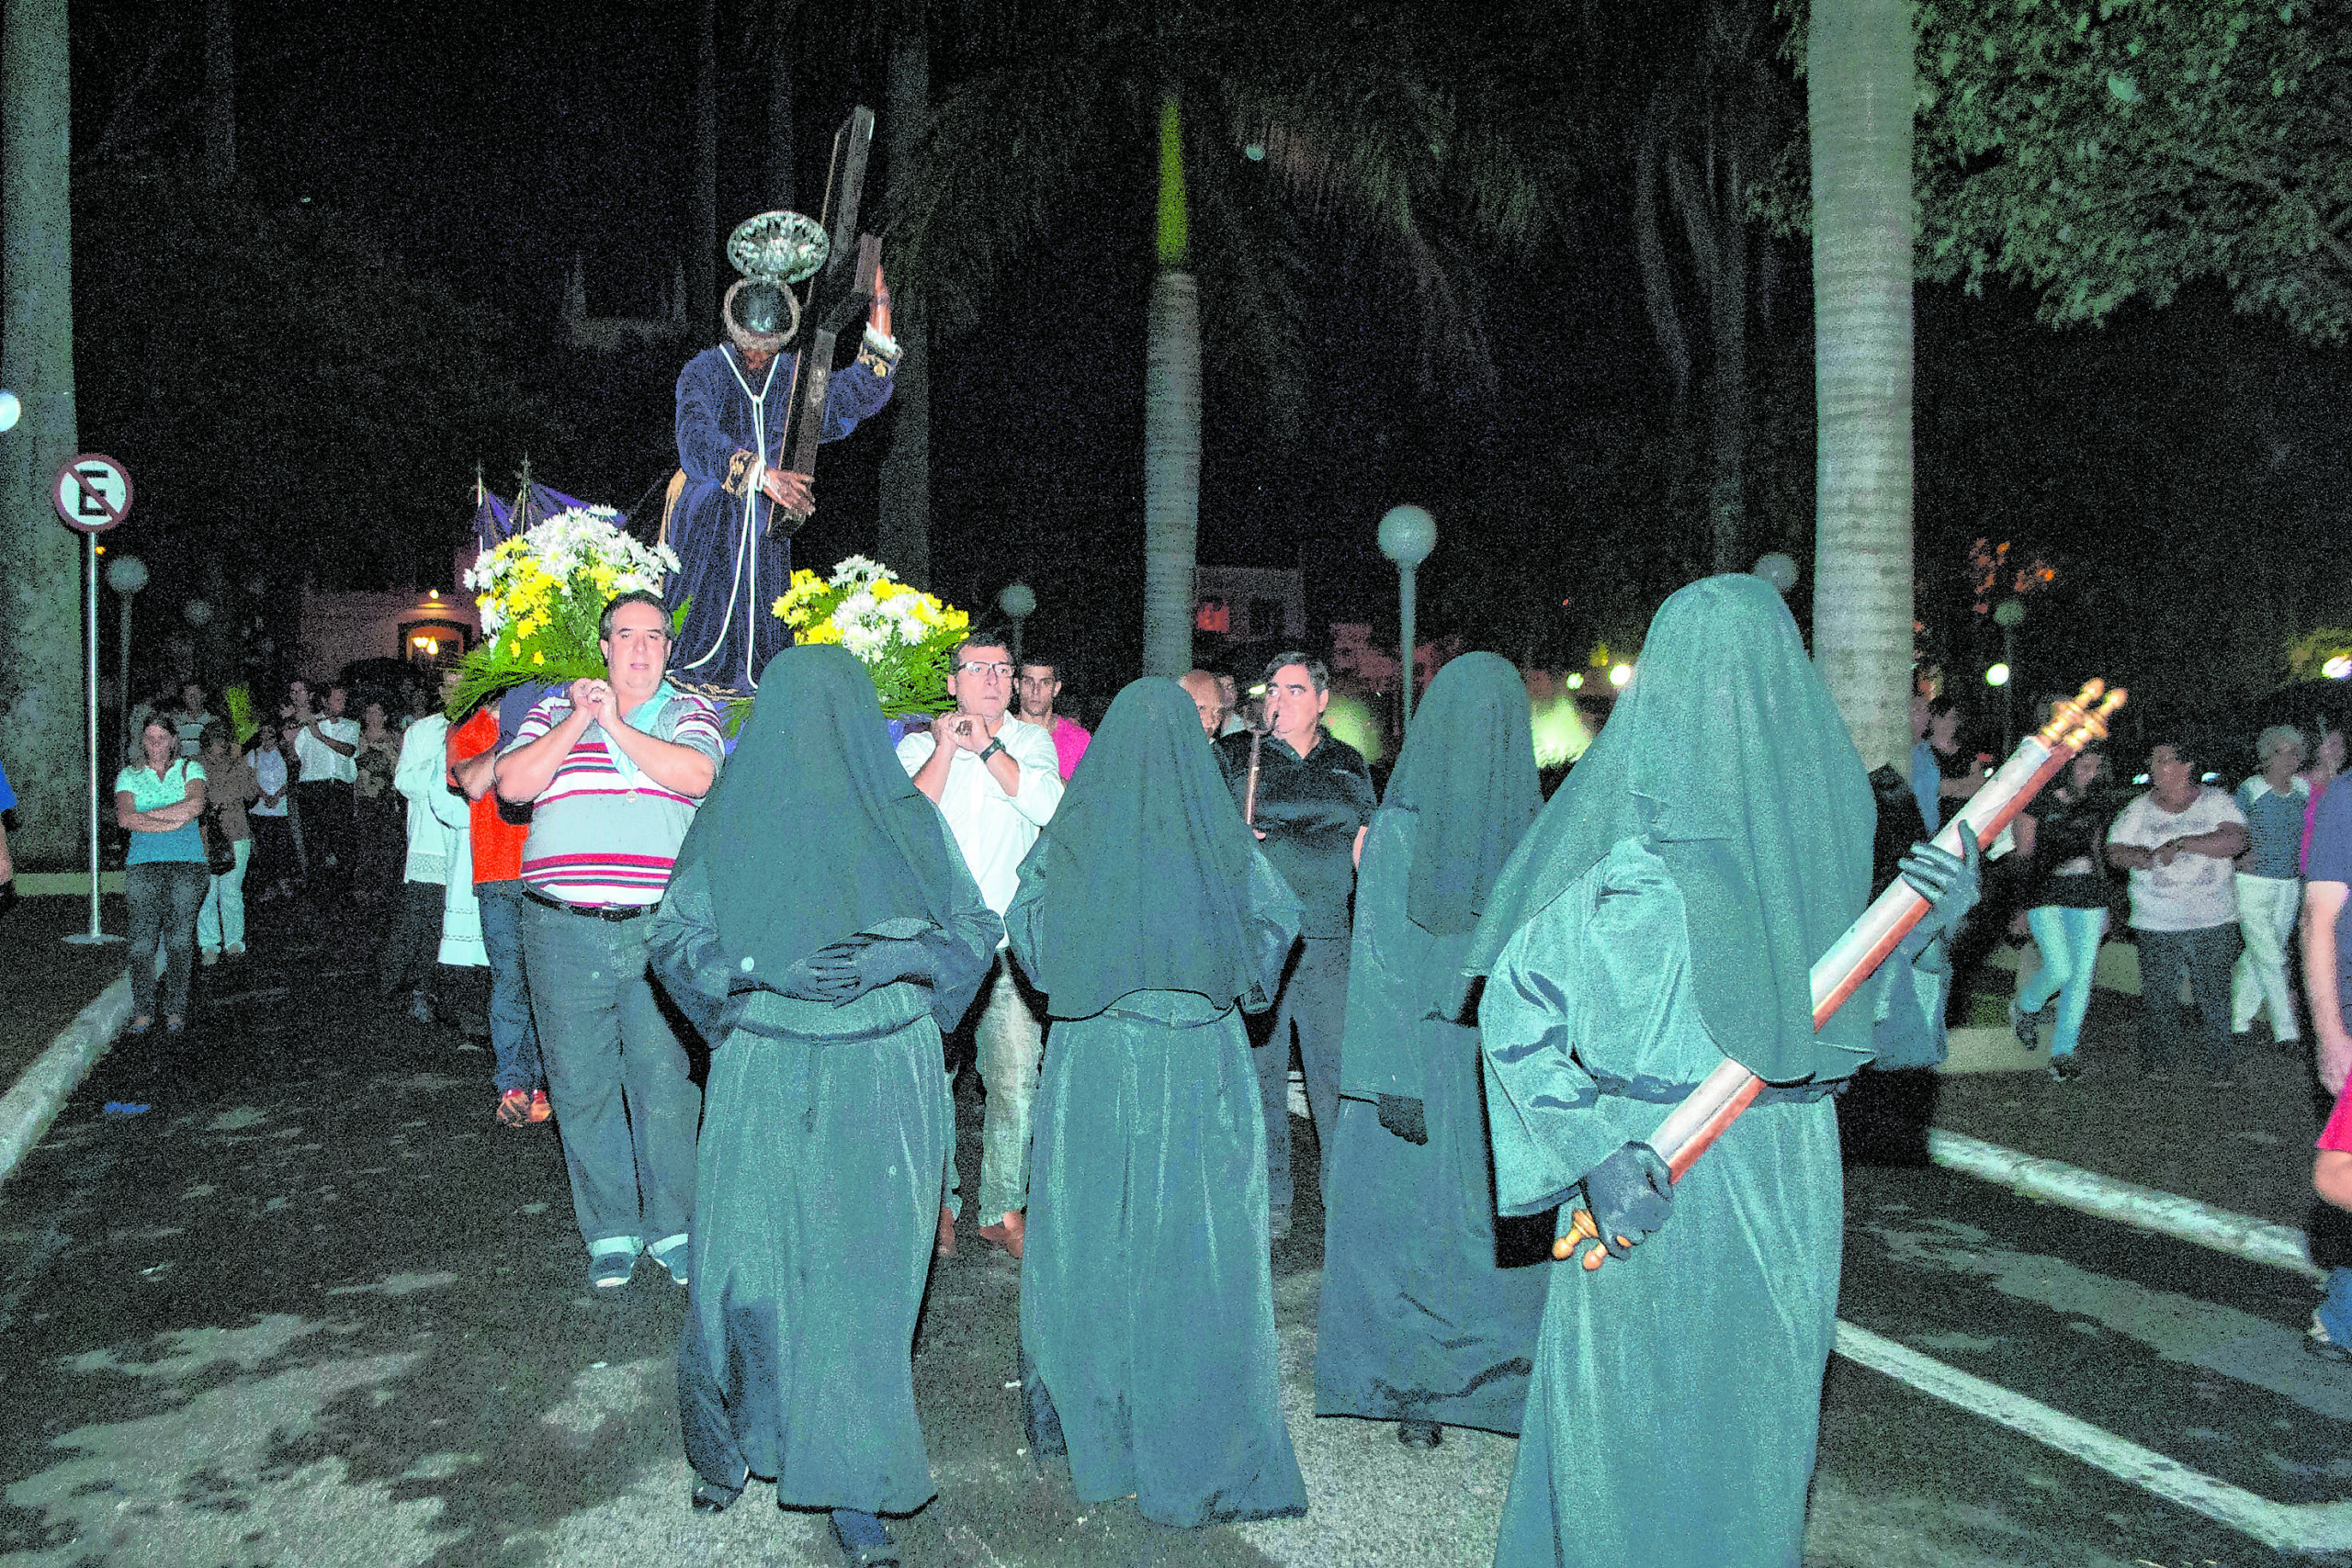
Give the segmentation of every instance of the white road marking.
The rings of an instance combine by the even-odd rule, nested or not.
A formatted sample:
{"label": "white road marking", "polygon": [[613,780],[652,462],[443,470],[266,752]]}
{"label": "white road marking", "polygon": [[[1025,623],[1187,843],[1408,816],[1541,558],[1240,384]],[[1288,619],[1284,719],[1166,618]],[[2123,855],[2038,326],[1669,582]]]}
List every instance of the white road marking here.
{"label": "white road marking", "polygon": [[2182,1196],[2133,1184],[2052,1159],[2031,1156],[1958,1133],[1931,1128],[1928,1135],[1929,1159],[1933,1164],[2004,1187],[2027,1196],[2318,1280],[2325,1280],[2325,1271],[2312,1263],[2306,1233]]}
{"label": "white road marking", "polygon": [[1984,1418],[1999,1424],[2241,1532],[2278,1551],[2317,1552],[2352,1550],[2352,1501],[2301,1505],[2280,1504],[2194,1471],[2165,1456],[2020,1394],[1943,1363],[1903,1345],[1841,1320],[1837,1325],[1836,1350],[1846,1358]]}

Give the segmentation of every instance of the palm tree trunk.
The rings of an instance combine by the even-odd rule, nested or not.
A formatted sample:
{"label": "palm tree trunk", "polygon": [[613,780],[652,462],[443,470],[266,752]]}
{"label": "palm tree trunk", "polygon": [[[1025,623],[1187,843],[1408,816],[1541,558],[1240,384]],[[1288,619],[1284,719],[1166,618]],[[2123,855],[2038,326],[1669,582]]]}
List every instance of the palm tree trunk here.
{"label": "palm tree trunk", "polygon": [[776,29],[769,69],[764,195],[763,206],[770,209],[796,209],[797,197],[796,103],[794,68],[797,52],[792,25],[796,10],[786,4],[776,5],[775,22]]}
{"label": "palm tree trunk", "polygon": [[1149,300],[1145,422],[1145,585],[1143,673],[1178,677],[1193,667],[1192,638],[1196,558],[1201,441],[1199,306],[1195,278],[1188,272],[1162,270],[1155,277]]}
{"label": "palm tree trunk", "polygon": [[235,126],[235,74],[233,28],[229,0],[207,0],[204,48],[203,153],[206,183],[215,190],[225,190],[234,183],[236,169]]}
{"label": "palm tree trunk", "polygon": [[53,471],[78,450],[72,340],[68,22],[65,0],[0,0],[0,233],[6,236],[0,257],[0,383],[22,400],[21,424],[0,440],[0,548],[10,569],[0,576],[0,732],[8,738],[7,760],[19,803],[13,852],[18,863],[70,864],[85,831],[88,808],[77,539],[51,513],[48,490]]}
{"label": "palm tree trunk", "polygon": [[1817,513],[1814,629],[1815,660],[1867,766],[1903,762],[1907,756],[1913,614],[1912,512],[1914,40],[1910,0],[1816,0],[1810,22],[1807,69],[1816,328]]}
{"label": "palm tree trunk", "polygon": [[1736,202],[1740,194],[1735,175],[1713,220],[1717,230],[1714,275],[1709,286],[1713,340],[1711,406],[1713,451],[1710,514],[1713,572],[1722,573],[1741,570],[1745,527],[1744,459],[1749,424],[1749,393],[1747,361],[1747,253],[1746,231]]}
{"label": "palm tree trunk", "polygon": [[1159,265],[1148,305],[1146,389],[1144,491],[1145,575],[1143,673],[1179,677],[1192,667],[1201,447],[1201,361],[1197,285],[1188,267],[1188,227],[1178,105],[1171,94],[1162,101],[1156,245]]}
{"label": "palm tree trunk", "polygon": [[[921,317],[894,319],[893,329],[901,347],[880,482],[877,556],[909,583],[929,587],[930,436],[926,336]],[[888,72],[887,156],[893,196],[912,192],[930,100],[928,33],[919,17],[892,39]]]}
{"label": "palm tree trunk", "polygon": [[695,11],[696,62],[694,159],[689,216],[686,319],[699,333],[707,330],[718,308],[717,264],[719,247],[717,210],[717,85],[715,0],[701,0]]}

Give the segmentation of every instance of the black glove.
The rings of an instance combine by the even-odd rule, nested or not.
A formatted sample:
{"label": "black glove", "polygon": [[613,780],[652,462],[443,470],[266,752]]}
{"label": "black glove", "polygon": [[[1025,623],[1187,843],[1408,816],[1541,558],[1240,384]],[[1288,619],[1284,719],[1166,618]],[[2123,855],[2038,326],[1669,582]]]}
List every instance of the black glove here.
{"label": "black glove", "polygon": [[1381,1095],[1376,1100],[1378,1123],[1386,1131],[1410,1144],[1424,1146],[1428,1142],[1423,1101],[1418,1098]]}
{"label": "black glove", "polygon": [[1663,1225],[1669,1213],[1672,1196],[1671,1176],[1664,1160],[1645,1143],[1629,1141],[1586,1174],[1582,1181],[1587,1205],[1592,1213],[1602,1244],[1612,1257],[1623,1258],[1640,1242]]}
{"label": "black glove", "polygon": [[1937,937],[1954,931],[1981,897],[1981,851],[1974,833],[1963,830],[1961,854],[1957,856],[1928,842],[1916,842],[1897,863],[1902,880],[1928,901],[1930,907],[1897,949],[1907,957],[1915,957]]}
{"label": "black glove", "polygon": [[788,997],[808,1000],[830,1001],[834,999],[831,988],[816,971],[815,964],[822,953],[807,956],[796,961],[783,974],[769,982],[773,988]]}
{"label": "black glove", "polygon": [[820,950],[807,961],[814,971],[824,999],[839,1004],[900,979],[928,983],[933,978],[933,960],[929,950],[919,940],[888,939],[860,935]]}

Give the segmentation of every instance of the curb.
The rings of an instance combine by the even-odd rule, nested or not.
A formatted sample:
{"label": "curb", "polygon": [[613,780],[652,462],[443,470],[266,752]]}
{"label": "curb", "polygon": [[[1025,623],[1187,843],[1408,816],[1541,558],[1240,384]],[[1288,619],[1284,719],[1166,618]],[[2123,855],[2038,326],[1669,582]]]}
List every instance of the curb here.
{"label": "curb", "polygon": [[66,1026],[0,1100],[0,1182],[4,1180],[40,1141],[96,1060],[107,1050],[129,1019],[131,1003],[128,973],[116,978]]}
{"label": "curb", "polygon": [[2301,1230],[2232,1212],[2192,1199],[2132,1184],[2052,1159],[2030,1156],[1961,1134],[1930,1128],[1928,1138],[1930,1163],[2080,1213],[2134,1226],[2322,1281],[2327,1273],[2311,1261],[2307,1235]]}

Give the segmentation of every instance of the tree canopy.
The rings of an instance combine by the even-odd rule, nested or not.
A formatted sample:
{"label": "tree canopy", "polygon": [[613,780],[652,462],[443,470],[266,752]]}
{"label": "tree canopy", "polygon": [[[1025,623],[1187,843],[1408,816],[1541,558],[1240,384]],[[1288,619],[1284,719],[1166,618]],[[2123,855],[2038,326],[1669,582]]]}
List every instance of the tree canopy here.
{"label": "tree canopy", "polygon": [[437,579],[465,530],[478,467],[501,482],[518,458],[558,439],[547,400],[520,377],[529,351],[496,312],[458,300],[441,281],[405,265],[364,227],[322,205],[267,206],[232,193],[193,194],[187,184],[115,166],[85,180],[76,194],[82,250],[105,260],[77,278],[78,361],[85,444],[122,457],[138,478],[142,551],[187,547],[224,555],[238,576],[256,570],[281,581],[314,571],[328,585],[385,585]]}
{"label": "tree canopy", "polygon": [[2275,311],[2308,338],[2340,343],[2352,324],[2352,15],[2300,0],[1934,0],[1921,7],[1919,177],[1923,275],[1978,288],[1991,276],[2030,284],[2051,321],[2093,321],[2129,299],[2161,306],[2192,279],[2222,278],[2240,310]]}

